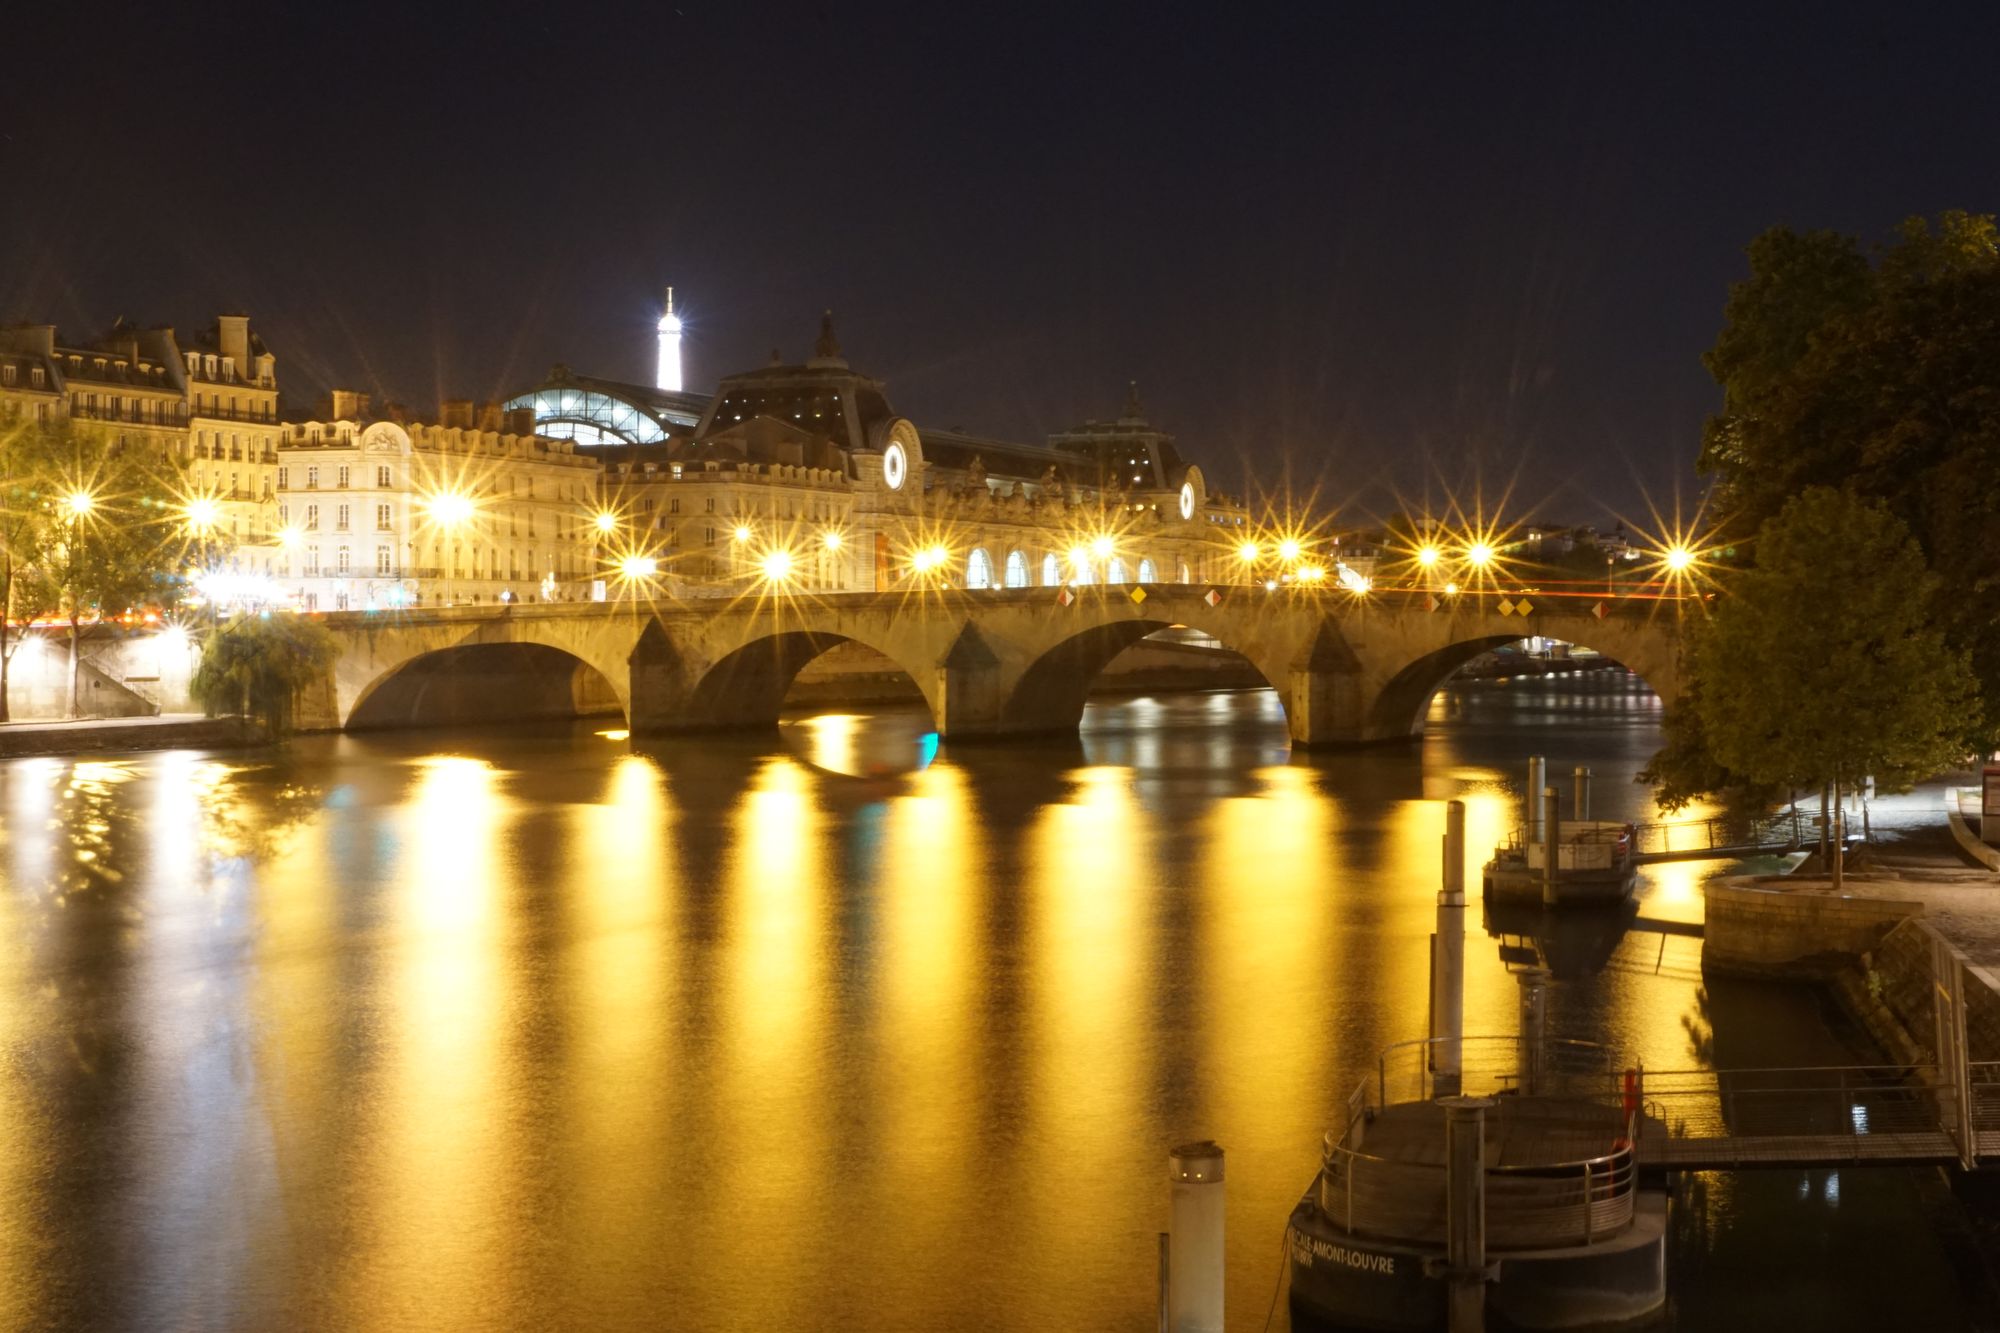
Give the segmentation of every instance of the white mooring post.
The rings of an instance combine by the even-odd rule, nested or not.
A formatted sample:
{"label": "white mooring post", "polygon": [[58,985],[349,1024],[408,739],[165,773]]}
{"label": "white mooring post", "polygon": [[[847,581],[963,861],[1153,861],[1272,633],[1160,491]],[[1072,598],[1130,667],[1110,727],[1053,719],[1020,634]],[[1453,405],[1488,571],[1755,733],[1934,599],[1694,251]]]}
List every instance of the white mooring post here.
{"label": "white mooring post", "polygon": [[1518,1085],[1521,1095],[1533,1096],[1543,1091],[1545,1082],[1547,1007],[1547,989],[1551,975],[1545,968],[1526,968],[1518,974],[1520,1009],[1520,1067],[1518,1071]]}
{"label": "white mooring post", "polygon": [[1483,1333],[1486,1280],[1484,1134],[1484,1113],[1496,1103],[1487,1098],[1453,1097],[1442,1102],[1446,1112],[1448,1329],[1453,1333]]}
{"label": "white mooring post", "polygon": [[1466,903],[1464,885],[1465,828],[1465,804],[1454,799],[1446,804],[1446,828],[1443,840],[1442,887],[1437,897],[1432,1002],[1432,1066],[1436,1096],[1457,1096],[1461,1089],[1465,952],[1465,922]]}
{"label": "white mooring post", "polygon": [[1170,1155],[1169,1168],[1171,1200],[1168,1286],[1170,1333],[1224,1333],[1224,1150],[1210,1140],[1176,1147]]}
{"label": "white mooring post", "polygon": [[1590,787],[1592,774],[1590,768],[1583,766],[1576,766],[1573,772],[1574,783],[1573,816],[1577,821],[1587,821],[1591,819],[1590,806]]}

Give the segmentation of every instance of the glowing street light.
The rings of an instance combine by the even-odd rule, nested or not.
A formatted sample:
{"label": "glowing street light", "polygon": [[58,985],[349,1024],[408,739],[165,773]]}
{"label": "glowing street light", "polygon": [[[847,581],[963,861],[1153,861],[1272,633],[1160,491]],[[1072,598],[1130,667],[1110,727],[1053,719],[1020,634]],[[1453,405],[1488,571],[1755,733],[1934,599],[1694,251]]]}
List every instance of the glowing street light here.
{"label": "glowing street light", "polygon": [[1678,574],[1686,571],[1694,565],[1696,558],[1695,553],[1686,546],[1677,544],[1668,548],[1663,555],[1663,563],[1669,571]]}
{"label": "glowing street light", "polygon": [[1298,569],[1297,578],[1303,583],[1316,583],[1322,581],[1325,577],[1325,571],[1323,567],[1316,565],[1308,564]]}
{"label": "glowing street light", "polygon": [[1436,567],[1442,555],[1436,546],[1427,544],[1418,549],[1416,556],[1419,564],[1427,568]]}
{"label": "glowing street light", "polygon": [[302,531],[295,525],[287,525],[277,533],[278,543],[287,550],[296,549],[302,541]]}
{"label": "glowing street light", "polygon": [[216,530],[219,525],[222,507],[212,497],[200,496],[188,501],[184,507],[184,518],[189,531],[198,536],[207,536]]}
{"label": "glowing street light", "polygon": [[1107,559],[1114,553],[1115,547],[1112,537],[1106,535],[1102,535],[1095,538],[1091,544],[1091,552],[1101,559]]}
{"label": "glowing street light", "polygon": [[1278,547],[1278,553],[1281,559],[1289,563],[1298,560],[1301,554],[1301,545],[1296,539],[1284,539]]}
{"label": "glowing street light", "polygon": [[1253,563],[1258,559],[1261,553],[1259,545],[1253,541],[1246,541],[1239,546],[1236,553],[1239,559],[1246,563]]}
{"label": "glowing street light", "polygon": [[617,516],[611,511],[601,511],[596,515],[594,520],[596,529],[601,533],[608,534],[614,531],[618,524]]}
{"label": "glowing street light", "polygon": [[949,552],[941,544],[921,548],[912,553],[910,560],[913,571],[920,574],[928,573],[945,566],[949,558]]}
{"label": "glowing street light", "polygon": [[472,518],[475,506],[471,497],[455,491],[443,491],[432,494],[424,503],[432,520],[445,527],[457,527],[467,522]]}
{"label": "glowing street light", "polygon": [[659,566],[657,560],[649,556],[634,554],[622,557],[617,564],[618,573],[627,580],[634,581],[649,579],[657,575]]}
{"label": "glowing street light", "polygon": [[765,579],[773,583],[783,583],[790,579],[793,569],[793,557],[789,551],[782,549],[776,549],[765,554],[760,562],[760,569]]}
{"label": "glowing street light", "polygon": [[80,519],[88,516],[95,510],[95,497],[87,491],[77,490],[68,494],[62,502],[72,519]]}
{"label": "glowing street light", "polygon": [[751,529],[746,525],[737,525],[732,534],[734,542],[741,543],[749,541],[752,535]]}
{"label": "glowing street light", "polygon": [[1466,548],[1466,556],[1468,563],[1477,568],[1482,568],[1488,565],[1493,559],[1493,550],[1486,542],[1476,541]]}
{"label": "glowing street light", "polygon": [[822,538],[822,544],[827,551],[839,551],[843,544],[843,539],[840,533],[836,531],[827,531]]}

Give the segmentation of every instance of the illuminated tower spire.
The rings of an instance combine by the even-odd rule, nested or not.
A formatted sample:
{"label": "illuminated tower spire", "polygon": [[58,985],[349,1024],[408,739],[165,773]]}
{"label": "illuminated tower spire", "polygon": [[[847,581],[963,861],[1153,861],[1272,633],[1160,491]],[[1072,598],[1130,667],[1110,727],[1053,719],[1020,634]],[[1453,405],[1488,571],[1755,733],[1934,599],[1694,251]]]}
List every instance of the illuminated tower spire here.
{"label": "illuminated tower spire", "polygon": [[658,324],[658,357],[656,388],[677,392],[683,389],[680,347],[682,325],[673,308],[673,287],[666,288],[666,309]]}

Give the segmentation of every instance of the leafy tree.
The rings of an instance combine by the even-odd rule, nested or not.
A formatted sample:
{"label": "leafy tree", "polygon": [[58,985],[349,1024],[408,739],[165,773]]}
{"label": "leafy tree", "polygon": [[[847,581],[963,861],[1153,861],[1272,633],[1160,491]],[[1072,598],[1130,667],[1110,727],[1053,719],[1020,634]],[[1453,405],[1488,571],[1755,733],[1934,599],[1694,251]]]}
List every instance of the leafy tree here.
{"label": "leafy tree", "polygon": [[324,678],[341,654],[340,644],[333,634],[316,620],[292,613],[242,614],[211,632],[204,645],[201,659],[190,682],[190,691],[209,717],[232,712],[258,718],[275,736],[290,731],[296,693]]}
{"label": "leafy tree", "polygon": [[181,486],[177,461],[122,443],[105,431],[63,421],[29,426],[9,435],[7,442],[9,552],[8,593],[16,612],[25,618],[60,615],[69,626],[68,716],[79,716],[78,676],[81,621],[91,614],[108,618],[140,605],[170,606],[178,590],[168,568],[178,560],[179,522],[174,496]]}
{"label": "leafy tree", "polygon": [[1724,389],[1724,410],[1707,424],[1700,463],[1717,477],[1719,510],[1735,532],[1751,533],[1809,484],[1837,484],[1884,504],[1908,527],[1942,586],[1935,610],[1950,644],[1969,653],[1990,724],[1976,748],[1992,749],[2000,737],[2000,484],[2000,241],[1993,217],[1948,211],[1932,223],[1913,217],[1871,260],[1853,239],[1826,232],[1769,231],[1750,246],[1751,276],[1730,293],[1724,329],[1704,361]]}
{"label": "leafy tree", "polygon": [[26,618],[28,572],[36,562],[42,530],[42,511],[47,480],[39,431],[32,422],[16,417],[0,423],[0,723],[11,719],[7,699],[10,663],[28,630],[14,630],[14,620]]}
{"label": "leafy tree", "polygon": [[1790,501],[1759,531],[1755,565],[1733,575],[1695,639],[1698,686],[1692,708],[1705,750],[1722,769],[1753,782],[1805,789],[1852,786],[1871,775],[1893,791],[1963,759],[1981,726],[1977,687],[1964,651],[1952,647],[1931,614],[1943,581],[1929,570],[1906,526],[1883,505],[1842,490],[1812,486]]}

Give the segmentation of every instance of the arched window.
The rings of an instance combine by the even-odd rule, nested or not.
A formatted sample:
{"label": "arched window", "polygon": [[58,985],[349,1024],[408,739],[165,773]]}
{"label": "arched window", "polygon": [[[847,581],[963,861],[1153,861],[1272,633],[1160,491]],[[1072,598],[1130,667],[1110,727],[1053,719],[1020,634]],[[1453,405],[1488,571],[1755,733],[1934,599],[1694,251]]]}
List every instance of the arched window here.
{"label": "arched window", "polygon": [[993,587],[993,571],[989,554],[982,548],[974,548],[969,554],[967,562],[965,586],[969,589],[985,589]]}
{"label": "arched window", "polygon": [[1138,572],[1138,581],[1143,584],[1157,583],[1157,573],[1154,563],[1148,558],[1142,558],[1139,563]]}
{"label": "arched window", "polygon": [[1178,573],[1179,582],[1183,584],[1189,584],[1191,581],[1191,571],[1188,562],[1184,559],[1179,562]]}
{"label": "arched window", "polygon": [[1042,586],[1057,586],[1061,581],[1060,565],[1057,556],[1052,553],[1044,555],[1042,563]]}
{"label": "arched window", "polygon": [[1025,553],[1017,549],[1009,553],[1006,559],[1004,585],[1009,588],[1021,588],[1030,586],[1029,571]]}
{"label": "arched window", "polygon": [[1122,558],[1114,556],[1108,562],[1105,581],[1109,584],[1122,584],[1126,582],[1126,569]]}

